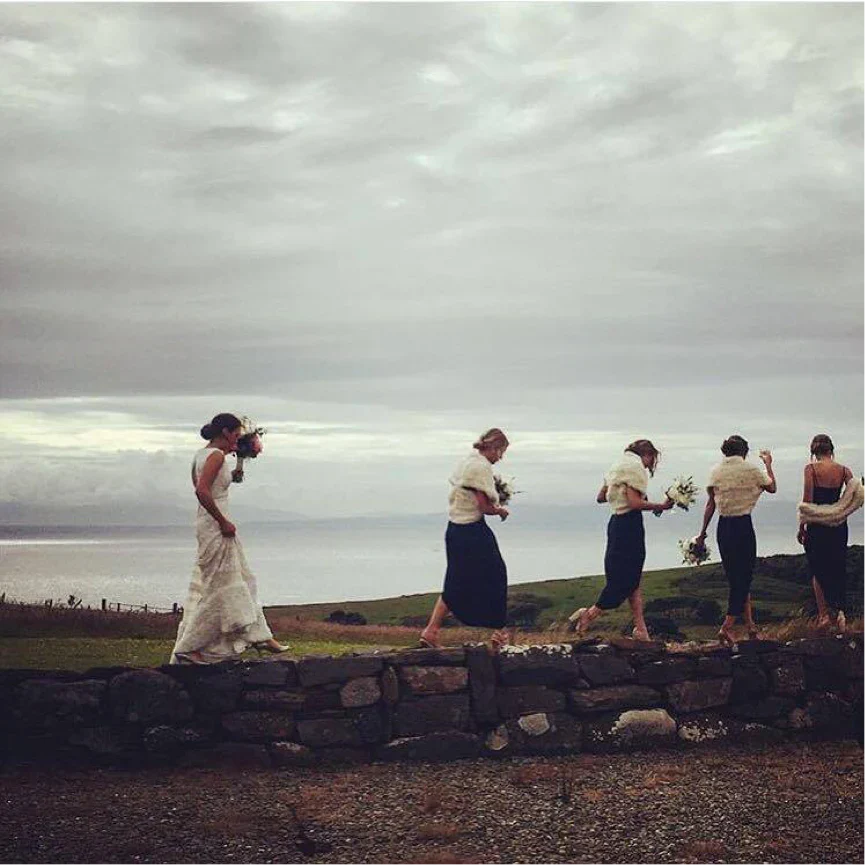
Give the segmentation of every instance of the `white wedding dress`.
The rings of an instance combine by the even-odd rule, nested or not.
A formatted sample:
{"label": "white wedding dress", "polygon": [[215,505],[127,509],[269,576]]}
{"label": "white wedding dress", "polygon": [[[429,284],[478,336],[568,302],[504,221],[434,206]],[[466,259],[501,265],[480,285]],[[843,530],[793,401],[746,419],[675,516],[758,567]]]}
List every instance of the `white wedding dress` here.
{"label": "white wedding dress", "polygon": [[[271,639],[273,635],[267,624],[258,600],[256,579],[248,567],[240,540],[223,536],[215,519],[199,504],[196,519],[198,555],[171,660],[172,664],[179,663],[176,653],[199,652],[209,663],[238,657],[251,644]],[[228,494],[231,483],[231,471],[227,460],[223,465],[212,486],[212,495],[220,511],[230,520],[227,510]],[[194,474],[198,477],[209,455],[219,449],[206,447],[195,453]]]}

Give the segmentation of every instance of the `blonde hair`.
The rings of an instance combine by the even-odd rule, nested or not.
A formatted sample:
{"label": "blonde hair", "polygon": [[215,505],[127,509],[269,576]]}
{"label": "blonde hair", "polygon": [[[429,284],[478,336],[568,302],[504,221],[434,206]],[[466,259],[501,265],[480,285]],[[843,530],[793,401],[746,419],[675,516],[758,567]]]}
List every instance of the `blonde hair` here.
{"label": "blonde hair", "polygon": [[645,456],[649,456],[653,459],[647,469],[652,477],[660,457],[660,452],[649,439],[640,439],[633,442],[626,447],[625,452],[631,452],[641,457]]}
{"label": "blonde hair", "polygon": [[480,450],[486,448],[506,448],[509,444],[509,440],[501,429],[497,428],[491,428],[481,435],[473,444],[473,448]]}

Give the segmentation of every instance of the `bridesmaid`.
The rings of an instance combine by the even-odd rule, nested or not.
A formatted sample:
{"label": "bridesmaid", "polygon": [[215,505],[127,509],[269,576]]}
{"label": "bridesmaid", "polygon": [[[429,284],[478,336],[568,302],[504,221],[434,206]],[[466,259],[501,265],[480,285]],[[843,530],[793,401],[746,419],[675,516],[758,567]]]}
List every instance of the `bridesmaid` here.
{"label": "bridesmaid", "polygon": [[717,508],[719,513],[717,540],[720,555],[729,586],[727,614],[718,633],[718,638],[723,644],[732,645],[734,641],[731,630],[738,616],[743,616],[749,637],[756,640],[759,635],[753,616],[750,591],[756,560],[756,539],[750,514],[762,492],[775,493],[777,488],[770,451],[761,451],[759,455],[765,466],[765,471],[745,459],[749,450],[747,441],[739,435],[732,435],[722,443],[721,449],[724,459],[711,470],[707,488],[708,498],[704,511],[702,527],[696,539],[698,544],[704,545],[708,527]]}
{"label": "bridesmaid", "polygon": [[218,414],[201,429],[201,435],[208,443],[195,454],[192,466],[192,481],[199,506],[196,519],[198,555],[171,659],[172,664],[205,664],[238,657],[246,649],[251,647],[271,653],[281,653],[289,650],[274,639],[258,600],[256,580],[248,566],[234,525],[227,513],[228,493],[231,483],[231,475],[225,456],[234,451],[241,433],[241,421],[231,413]]}
{"label": "bridesmaid", "polygon": [[[802,523],[797,540],[804,545],[818,610],[818,626],[824,627],[831,625],[843,629],[846,586],[846,560],[848,537],[847,520],[837,526]],[[852,479],[852,471],[847,467],[834,461],[834,444],[828,435],[820,434],[813,437],[810,447],[811,460],[804,470],[803,501],[820,505],[833,504],[841,498],[842,490]]]}
{"label": "bridesmaid", "polygon": [[647,500],[648,479],[654,474],[660,454],[650,440],[642,439],[630,444],[625,450],[623,457],[611,467],[597,496],[597,503],[608,502],[613,510],[607,529],[607,544],[604,562],[606,583],[593,607],[577,609],[569,618],[569,629],[583,635],[591,623],[605,611],[619,607],[626,598],[629,602],[635,624],[633,637],[647,642],[649,638],[643,612],[643,602],[640,584],[646,552],[643,519],[643,511],[650,510],[658,514],[673,507],[673,501],[668,498],[662,503],[653,503]]}
{"label": "bridesmaid", "polygon": [[507,571],[494,534],[486,522],[485,515],[498,516],[503,521],[509,516],[508,509],[500,505],[491,467],[502,459],[509,445],[508,439],[499,428],[491,428],[473,444],[473,452],[459,463],[450,479],[449,518],[445,536],[447,565],[443,592],[434,605],[429,621],[419,637],[421,645],[428,648],[440,648],[438,637],[444,619],[450,612],[464,625],[496,629],[491,638],[495,647],[507,643],[511,640],[505,630],[507,601]]}

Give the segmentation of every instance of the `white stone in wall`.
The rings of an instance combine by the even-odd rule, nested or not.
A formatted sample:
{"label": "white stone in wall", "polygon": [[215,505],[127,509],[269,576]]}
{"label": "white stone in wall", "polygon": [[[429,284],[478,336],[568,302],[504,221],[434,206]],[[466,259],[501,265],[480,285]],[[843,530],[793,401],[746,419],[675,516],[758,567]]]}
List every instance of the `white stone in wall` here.
{"label": "white stone in wall", "polygon": [[518,720],[519,727],[526,733],[531,736],[538,736],[542,735],[550,730],[550,725],[548,717],[545,713],[536,713],[522,716]]}

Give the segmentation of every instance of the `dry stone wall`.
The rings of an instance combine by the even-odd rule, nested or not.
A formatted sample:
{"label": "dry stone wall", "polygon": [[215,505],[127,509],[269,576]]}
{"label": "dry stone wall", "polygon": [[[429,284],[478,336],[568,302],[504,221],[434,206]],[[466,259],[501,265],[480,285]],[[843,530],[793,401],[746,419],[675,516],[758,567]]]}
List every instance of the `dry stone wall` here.
{"label": "dry stone wall", "polygon": [[378,760],[432,760],[688,746],[725,739],[770,741],[809,736],[852,738],[862,732],[863,648],[861,637],[832,637],[789,642],[747,641],[730,649],[702,645],[672,652],[662,644],[619,640],[508,648],[495,657],[482,644],[439,650],[422,649],[246,663],[236,662],[204,667],[178,666],[155,669],[96,668],[82,674],[63,671],[0,670],[2,763],[82,761],[106,765],[240,765],[285,767]]}

